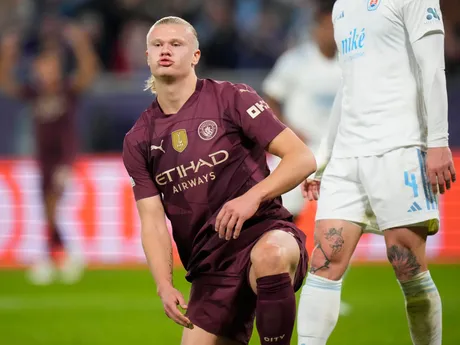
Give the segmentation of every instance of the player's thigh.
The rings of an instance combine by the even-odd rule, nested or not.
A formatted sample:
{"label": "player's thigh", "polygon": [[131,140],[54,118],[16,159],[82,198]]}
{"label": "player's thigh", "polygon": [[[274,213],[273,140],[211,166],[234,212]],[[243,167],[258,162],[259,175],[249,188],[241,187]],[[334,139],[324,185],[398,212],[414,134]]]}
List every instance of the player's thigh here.
{"label": "player's thigh", "polygon": [[439,227],[439,216],[437,198],[432,192],[426,176],[425,165],[425,154],[415,147],[394,150],[379,156],[364,157],[360,159],[360,169],[361,179],[367,194],[379,228],[382,231],[393,228],[402,228],[419,226],[427,228],[428,234],[433,234],[437,232]]}
{"label": "player's thigh", "polygon": [[359,179],[358,170],[358,160],[355,158],[332,158],[326,168],[322,177],[321,182],[319,199],[317,204],[316,221],[339,219],[348,221],[354,223],[364,223],[366,219],[366,212],[369,205],[366,193]]}
{"label": "player's thigh", "polygon": [[310,273],[324,277],[328,279],[335,280],[340,280],[347,268],[350,260],[360,239],[362,232],[362,225],[348,221],[336,219],[329,219],[325,220],[317,220],[314,234],[315,244],[315,249],[313,250],[310,267]]}
{"label": "player's thigh", "polygon": [[406,281],[411,279],[416,275],[427,270],[428,266],[426,256],[426,241],[428,233],[428,228],[422,225],[422,226],[409,227],[405,228],[394,228],[384,231],[385,242],[387,249],[387,256],[389,261],[393,267],[397,278],[401,281]]}
{"label": "player's thigh", "polygon": [[[221,272],[209,272],[193,279],[186,315],[196,327],[206,332],[184,330],[185,344],[202,344],[197,339],[202,337],[206,341],[217,341],[230,340],[237,343],[247,343],[251,336],[254,322],[256,302],[256,297],[247,282],[247,278],[245,274],[241,274]],[[247,273],[247,265],[242,271]]]}
{"label": "player's thigh", "polygon": [[183,334],[181,342],[181,345],[194,345],[198,344],[203,345],[241,345],[242,343],[220,336],[215,335],[204,330],[196,326],[192,329],[184,328]]}

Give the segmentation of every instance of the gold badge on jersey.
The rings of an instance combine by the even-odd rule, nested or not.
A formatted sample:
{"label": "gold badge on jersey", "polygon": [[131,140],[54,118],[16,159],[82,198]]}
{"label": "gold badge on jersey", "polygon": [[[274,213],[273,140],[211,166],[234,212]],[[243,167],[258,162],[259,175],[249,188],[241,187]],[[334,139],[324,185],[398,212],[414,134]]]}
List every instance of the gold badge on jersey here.
{"label": "gold badge on jersey", "polygon": [[186,148],[188,144],[188,140],[187,133],[185,129],[182,129],[172,132],[172,143],[173,147],[176,151],[180,153],[184,151]]}

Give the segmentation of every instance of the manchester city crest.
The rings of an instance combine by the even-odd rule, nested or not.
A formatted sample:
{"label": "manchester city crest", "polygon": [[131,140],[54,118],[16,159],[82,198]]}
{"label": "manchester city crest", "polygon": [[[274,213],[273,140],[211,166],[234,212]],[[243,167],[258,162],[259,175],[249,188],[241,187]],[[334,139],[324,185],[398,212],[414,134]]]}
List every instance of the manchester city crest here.
{"label": "manchester city crest", "polygon": [[217,125],[214,121],[210,120],[205,120],[207,121],[202,122],[198,128],[198,133],[200,138],[204,140],[210,140],[214,138],[217,133]]}

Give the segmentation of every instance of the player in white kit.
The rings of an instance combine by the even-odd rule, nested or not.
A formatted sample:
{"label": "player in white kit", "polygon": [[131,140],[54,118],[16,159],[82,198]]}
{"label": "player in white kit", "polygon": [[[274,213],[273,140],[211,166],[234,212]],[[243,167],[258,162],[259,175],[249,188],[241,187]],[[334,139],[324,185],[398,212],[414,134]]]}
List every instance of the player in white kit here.
{"label": "player in white kit", "polygon": [[[316,0],[313,14],[314,22],[311,31],[311,40],[288,50],[280,57],[264,81],[262,87],[267,102],[279,118],[293,130],[309,147],[315,155],[319,155],[320,144],[327,131],[332,106],[340,84],[341,73],[337,58],[337,48],[335,43],[332,22],[332,10],[335,0]],[[301,213],[304,206],[304,199],[299,186],[282,195],[283,205],[296,217]],[[268,161],[270,169],[274,170],[281,160],[275,156],[269,156]],[[350,314],[351,306],[342,300],[340,308],[340,315]]]}
{"label": "player in white kit", "polygon": [[[318,345],[326,343],[337,322],[339,309],[342,277],[363,231],[381,231],[384,235],[388,257],[404,294],[411,338],[414,344],[440,345],[442,341],[442,310],[440,296],[428,270],[425,251],[427,235],[435,235],[439,227],[437,192],[444,193],[455,180],[455,171],[448,143],[447,96],[444,66],[444,32],[439,0],[337,0],[333,12],[334,31],[343,78],[341,90],[337,96],[331,116],[333,125],[326,145],[325,156],[330,158],[321,180],[315,235],[316,246],[311,261],[311,268],[302,291],[298,314],[299,345]],[[318,181],[308,180],[304,186],[308,199],[318,198]],[[376,226],[366,220],[370,210],[375,214]]]}
{"label": "player in white kit", "polygon": [[[310,33],[312,39],[286,51],[278,60],[264,81],[262,87],[266,100],[277,116],[299,136],[316,155],[322,139],[327,133],[328,122],[335,96],[340,85],[341,73],[337,58],[337,51],[334,39],[331,16],[334,0],[316,0],[317,5],[314,11],[314,23]],[[300,213],[304,205],[304,200],[299,186],[282,196],[284,205],[295,217]],[[280,160],[275,157],[271,157],[268,161],[272,171],[276,167]]]}

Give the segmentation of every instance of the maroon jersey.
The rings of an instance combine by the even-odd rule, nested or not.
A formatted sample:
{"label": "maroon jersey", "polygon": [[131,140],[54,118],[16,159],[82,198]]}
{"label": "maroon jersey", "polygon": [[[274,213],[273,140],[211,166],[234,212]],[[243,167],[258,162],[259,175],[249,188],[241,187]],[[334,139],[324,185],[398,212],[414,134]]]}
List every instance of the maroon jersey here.
{"label": "maroon jersey", "polygon": [[76,152],[76,129],[75,120],[76,104],[77,98],[75,93],[68,87],[64,87],[61,92],[55,94],[47,95],[41,93],[36,89],[27,85],[22,91],[22,97],[30,101],[34,120],[37,148],[37,155],[40,162],[45,165],[70,164],[74,159]]}
{"label": "maroon jersey", "polygon": [[207,272],[226,271],[239,251],[251,244],[268,228],[254,225],[270,221],[271,226],[278,221],[290,221],[293,216],[282,206],[281,197],[262,203],[256,214],[244,224],[240,239],[227,241],[219,238],[214,228],[216,216],[226,202],[240,196],[269,175],[264,149],[285,127],[256,92],[246,85],[198,79],[196,90],[176,115],[165,115],[156,101],[143,113],[124,139],[123,159],[132,183],[136,200],[161,194],[166,215],[172,223],[173,235],[183,264],[189,272],[189,278],[195,274]]}

